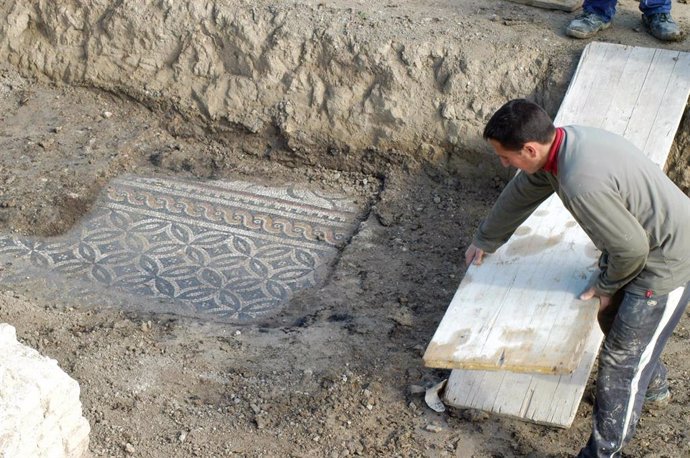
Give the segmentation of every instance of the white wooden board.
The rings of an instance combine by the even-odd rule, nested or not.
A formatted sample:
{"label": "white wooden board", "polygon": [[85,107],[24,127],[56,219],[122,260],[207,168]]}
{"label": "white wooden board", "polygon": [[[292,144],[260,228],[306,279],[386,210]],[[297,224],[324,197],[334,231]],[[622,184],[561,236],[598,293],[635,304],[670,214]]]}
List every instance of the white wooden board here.
{"label": "white wooden board", "polygon": [[[587,346],[580,364],[572,375],[555,375],[520,373],[497,371],[452,370],[443,398],[444,403],[458,407],[469,407],[556,427],[569,427],[574,420],[588,380],[602,338],[602,334],[597,327],[590,335],[591,344]],[[683,294],[683,288],[679,288],[669,295],[668,310],[672,310]]]}
{"label": "white wooden board", "polygon": [[[518,230],[511,241],[487,259],[482,266],[469,268],[424,356],[425,364],[432,367],[461,368],[471,370],[454,370],[449,382],[448,393],[474,386],[477,391],[470,398],[453,394],[448,400],[455,406],[478,408],[549,424],[568,426],[574,416],[601,341],[596,322],[596,301],[582,302],[576,297],[586,286],[586,277],[594,272],[595,249],[555,196],[545,202]],[[579,124],[603,127],[626,136],[660,166],[665,162],[690,93],[690,54],[673,51],[632,47],[594,42],[587,46],[555,121],[557,125]],[[529,403],[530,409],[523,409],[530,392]]]}
{"label": "white wooden board", "polygon": [[586,288],[588,280],[596,269],[597,251],[557,197],[547,200],[525,223],[506,246],[486,258],[481,267],[470,267],[424,355],[425,365],[433,367],[478,369],[502,369],[522,372],[571,373],[579,363],[592,321],[596,318],[597,308],[595,301],[583,302],[576,296]]}
{"label": "white wooden board", "polygon": [[514,3],[518,3],[542,8],[562,10],[570,12],[575,10],[581,8],[583,4],[583,0],[508,0]]}

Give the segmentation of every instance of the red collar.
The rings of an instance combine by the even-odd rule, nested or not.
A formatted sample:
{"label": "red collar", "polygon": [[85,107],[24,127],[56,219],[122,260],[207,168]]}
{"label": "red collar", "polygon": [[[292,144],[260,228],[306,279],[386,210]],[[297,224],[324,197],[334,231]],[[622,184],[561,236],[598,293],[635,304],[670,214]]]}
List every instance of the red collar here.
{"label": "red collar", "polygon": [[550,149],[547,161],[544,166],[543,169],[548,172],[552,173],[554,175],[558,175],[558,153],[565,135],[565,132],[563,128],[557,128],[556,130],[555,137]]}

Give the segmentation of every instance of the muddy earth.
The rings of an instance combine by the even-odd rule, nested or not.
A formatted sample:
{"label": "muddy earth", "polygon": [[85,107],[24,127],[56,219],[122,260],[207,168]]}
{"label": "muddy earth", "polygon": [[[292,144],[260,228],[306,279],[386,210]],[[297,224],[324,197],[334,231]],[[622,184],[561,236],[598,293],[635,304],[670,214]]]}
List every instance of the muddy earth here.
{"label": "muddy earth", "polygon": [[[257,456],[379,456],[536,457],[571,456],[585,443],[591,427],[591,397],[585,396],[572,428],[560,430],[457,408],[438,415],[425,406],[420,390],[448,376],[447,371],[424,368],[420,358],[464,273],[463,254],[474,230],[512,173],[499,167],[479,136],[490,113],[511,97],[530,97],[555,114],[586,42],[568,40],[561,32],[573,15],[504,2],[387,0],[259,1],[12,1],[0,5],[0,233],[49,239],[79,225],[108,181],[125,173],[143,176],[306,184],[314,189],[364,196],[370,204],[323,284],[297,294],[283,310],[254,322],[235,324],[119,309],[102,300],[55,299],[34,284],[0,282],[0,321],[15,325],[20,340],[52,358],[81,385],[84,414],[91,424],[90,449],[93,456],[188,457]],[[685,316],[664,353],[674,398],[666,410],[645,412],[633,442],[624,450],[629,457],[673,457],[690,455],[689,318]],[[690,41],[663,45],[642,31],[635,1],[623,0],[614,26],[598,37],[605,42],[689,50]],[[686,110],[668,165],[668,173],[686,193],[690,188],[690,116]],[[674,15],[682,27],[690,30],[690,5],[673,1]]]}

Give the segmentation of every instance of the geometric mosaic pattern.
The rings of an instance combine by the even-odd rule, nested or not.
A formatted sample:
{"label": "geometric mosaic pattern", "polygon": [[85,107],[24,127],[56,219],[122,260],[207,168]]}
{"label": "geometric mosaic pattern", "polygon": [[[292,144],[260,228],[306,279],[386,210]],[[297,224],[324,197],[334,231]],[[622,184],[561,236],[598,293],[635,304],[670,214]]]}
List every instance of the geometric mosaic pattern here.
{"label": "geometric mosaic pattern", "polygon": [[326,196],[302,189],[269,187],[246,182],[192,181],[126,176],[114,180],[79,226],[65,236],[46,240],[0,236],[0,260],[8,265],[16,278],[25,274],[48,275],[68,289],[72,280],[82,285],[91,283],[134,296],[168,300],[174,313],[210,315],[223,321],[246,322],[279,310],[298,290],[315,286],[324,276],[338,252],[351,236],[362,209],[343,196]]}

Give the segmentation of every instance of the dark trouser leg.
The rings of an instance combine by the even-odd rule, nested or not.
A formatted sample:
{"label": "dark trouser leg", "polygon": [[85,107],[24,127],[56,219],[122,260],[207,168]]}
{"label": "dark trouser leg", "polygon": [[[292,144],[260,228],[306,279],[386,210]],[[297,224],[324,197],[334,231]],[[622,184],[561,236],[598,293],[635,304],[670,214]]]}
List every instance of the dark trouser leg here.
{"label": "dark trouser leg", "polygon": [[617,0],[585,0],[583,6],[583,11],[590,13],[594,13],[604,18],[606,22],[610,22],[613,18],[616,12],[616,8]]}
{"label": "dark trouser leg", "polygon": [[640,11],[644,14],[669,13],[671,12],[672,5],[671,0],[641,0],[639,3],[639,7]]}
{"label": "dark trouser leg", "polygon": [[646,396],[652,396],[651,400],[664,393],[668,390],[667,369],[661,360],[661,359],[656,360],[656,364],[651,376],[649,384],[646,391]]}
{"label": "dark trouser leg", "polygon": [[668,296],[656,296],[649,298],[628,293],[624,295],[610,330],[607,334],[600,354],[596,396],[593,415],[594,419],[593,432],[586,446],[580,453],[580,457],[618,457],[625,442],[632,437],[641,411],[645,393],[650,380],[664,366],[659,364],[659,358],[665,344],[673,329],[681,318],[689,298],[690,288],[686,288],[686,293],[677,306],[666,310]]}
{"label": "dark trouser leg", "polygon": [[[597,317],[600,328],[605,336],[608,335],[619,309],[624,296],[624,290],[619,290],[612,298],[608,307],[600,309]],[[654,364],[648,390],[652,390],[655,395],[666,391],[668,387],[667,378],[667,369],[659,357]]]}

